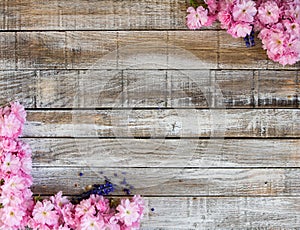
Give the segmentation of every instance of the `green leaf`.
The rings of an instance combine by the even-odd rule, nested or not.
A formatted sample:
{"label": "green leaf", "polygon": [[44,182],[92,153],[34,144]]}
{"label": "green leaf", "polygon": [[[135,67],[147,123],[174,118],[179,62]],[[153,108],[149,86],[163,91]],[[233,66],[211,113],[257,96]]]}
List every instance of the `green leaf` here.
{"label": "green leaf", "polygon": [[199,5],[200,4],[196,1],[198,0],[190,0],[190,5],[195,8],[197,8]]}
{"label": "green leaf", "polygon": [[205,9],[209,6],[203,1],[205,0],[199,0],[201,1],[197,0],[190,0],[190,5],[195,8],[198,8],[196,7],[201,6],[205,8]]}
{"label": "green leaf", "polygon": [[42,200],[42,199],[40,195],[36,196],[34,196],[34,200],[36,204],[37,202]]}

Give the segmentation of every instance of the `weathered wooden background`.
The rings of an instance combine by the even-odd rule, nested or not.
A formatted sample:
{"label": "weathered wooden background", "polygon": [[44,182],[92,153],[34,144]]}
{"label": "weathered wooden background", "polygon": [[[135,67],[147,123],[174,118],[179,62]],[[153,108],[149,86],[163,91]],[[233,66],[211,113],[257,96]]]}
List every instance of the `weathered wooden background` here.
{"label": "weathered wooden background", "polygon": [[[124,178],[135,187],[131,192],[143,194],[147,203],[147,211],[141,229],[285,229],[300,228],[300,156],[299,63],[293,66],[281,66],[268,60],[259,42],[254,48],[246,49],[242,40],[232,38],[217,26],[199,31],[188,31],[185,26],[187,0],[1,0],[0,5],[0,104],[17,99],[26,106],[29,118],[22,138],[32,146],[34,158],[34,193],[46,195],[62,190],[69,195],[80,193],[85,185],[100,182],[105,175],[121,186]],[[198,61],[189,59],[189,55]]]}

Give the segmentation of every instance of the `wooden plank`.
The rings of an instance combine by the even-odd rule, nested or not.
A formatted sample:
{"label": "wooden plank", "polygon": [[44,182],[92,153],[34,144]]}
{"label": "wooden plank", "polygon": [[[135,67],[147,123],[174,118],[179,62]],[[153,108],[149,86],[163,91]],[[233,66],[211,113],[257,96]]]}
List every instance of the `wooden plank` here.
{"label": "wooden plank", "polygon": [[[35,32],[27,33],[21,32],[17,33],[17,64],[19,69],[116,69],[176,69],[180,66],[181,69],[199,69],[216,68],[217,52],[217,32],[213,31],[183,31],[179,32],[157,31],[118,31],[107,32],[99,31],[95,32],[87,31],[78,31],[74,32]],[[199,44],[191,43],[191,37],[198,39]],[[205,43],[205,45],[199,45],[203,39],[211,41]],[[190,57],[195,59],[191,62],[185,61]],[[7,49],[12,49],[8,44]]]}
{"label": "wooden plank", "polygon": [[95,70],[77,71],[71,70],[67,71],[63,70],[48,70],[46,71],[38,71],[37,96],[37,100],[36,104],[38,108],[105,108],[109,107],[116,108],[141,108],[166,108],[182,107],[187,108],[203,108],[214,107],[207,101],[211,101],[212,91],[210,71],[206,70]]}
{"label": "wooden plank", "polygon": [[165,109],[149,110],[127,110],[113,109],[111,110],[81,110],[66,111],[62,110],[56,111],[28,111],[28,121],[24,132],[24,136],[39,137],[55,137],[59,136],[68,137],[144,137],[152,138],[179,137],[278,137],[300,137],[300,128],[298,120],[300,112],[298,109],[287,109],[245,110],[241,109],[227,110],[210,110],[206,109],[200,110]]}
{"label": "wooden plank", "polygon": [[185,139],[179,140],[165,139],[167,140],[153,139],[71,139],[65,138],[61,139],[53,138],[26,138],[23,140],[31,146],[33,153],[33,162],[35,166],[54,166],[64,167],[70,165],[92,165],[95,167],[105,167],[109,165],[116,167],[176,167],[180,168],[185,167],[300,167],[300,140],[244,139],[204,140],[191,140]]}
{"label": "wooden plank", "polygon": [[243,38],[237,39],[232,38],[229,34],[220,31],[219,33],[220,51],[219,49],[220,54],[219,61],[219,68],[225,69],[229,69],[233,68],[238,69],[266,69],[268,64],[267,56],[265,52],[262,48],[262,43],[255,38],[256,46],[249,48],[246,47]]}
{"label": "wooden plank", "polygon": [[166,71],[138,71],[98,70],[72,71],[41,71],[39,75],[37,98],[37,108],[93,108],[110,107],[115,108],[130,107],[165,107],[167,102],[166,87]]}
{"label": "wooden plank", "polygon": [[72,104],[75,104],[75,100],[78,93],[79,95],[78,71],[53,70],[51,71],[37,71],[37,81],[36,85],[37,89],[35,93],[36,95],[36,108],[63,107],[67,107]]}
{"label": "wooden plank", "polygon": [[256,102],[256,106],[265,107],[299,107],[299,85],[296,84],[297,78],[298,71],[266,71],[260,70],[255,72],[257,96]]}
{"label": "wooden plank", "polygon": [[41,69],[45,68],[54,69],[66,69],[66,56],[65,51],[66,47],[65,34],[64,32],[31,32],[29,33],[17,33],[16,56],[17,68],[22,69]]}
{"label": "wooden plank", "polygon": [[36,0],[4,0],[0,6],[2,14],[0,28],[6,30],[12,29],[19,30],[106,30],[151,29],[186,29],[185,22],[186,10],[188,6],[185,0],[150,0],[127,0],[123,1],[103,0],[99,1],[65,0],[54,0],[45,2]]}
{"label": "wooden plank", "polygon": [[118,68],[121,69],[168,69],[168,46],[169,40],[168,35],[169,31],[118,31],[118,48],[117,52],[118,60]]}
{"label": "wooden plank", "polygon": [[1,32],[0,37],[0,69],[14,69],[16,66],[16,56],[15,52],[16,40],[15,33],[13,33]]}
{"label": "wooden plank", "polygon": [[[145,197],[146,201],[146,213],[142,223],[141,229],[147,230],[162,229],[167,229],[171,230],[176,229],[257,229],[296,229],[300,227],[299,204],[299,197],[224,197],[192,197],[188,198],[184,197]],[[154,211],[150,210],[154,207]]]}
{"label": "wooden plank", "polygon": [[212,86],[212,80],[214,72],[207,70],[167,70],[167,78],[168,104],[167,102],[168,107],[179,108],[203,108],[214,107],[213,98],[216,97],[213,84]]}
{"label": "wooden plank", "polygon": [[[6,32],[5,36],[9,38],[2,46],[2,49],[7,52],[2,52],[2,63],[0,63],[0,69],[15,68],[14,63],[16,63],[18,69],[114,69],[199,69],[215,69],[219,68],[226,69],[266,69],[268,62],[266,55],[259,44],[253,48],[249,49],[245,48],[241,40],[232,38],[223,31],[69,31],[65,32],[17,32],[17,39],[14,43],[15,32]],[[298,64],[291,66],[286,66],[279,69],[299,69]]]}
{"label": "wooden plank", "polygon": [[[176,229],[233,229],[244,229],[246,225],[250,228],[277,229],[290,229],[299,228],[299,197],[205,197],[201,196],[187,197],[173,197],[143,196],[145,203],[144,217],[141,224],[141,229],[146,230],[168,229],[172,230]],[[125,198],[117,196],[113,196],[114,199]],[[42,198],[48,198],[50,197],[41,195]]]}
{"label": "wooden plank", "polygon": [[26,107],[35,107],[36,85],[36,73],[32,71],[0,71],[0,106],[9,103],[9,102],[18,100],[23,105]]}
{"label": "wooden plank", "polygon": [[79,30],[75,32],[66,32],[66,56],[67,68],[70,69],[115,69],[117,64],[118,56],[117,50],[118,46],[117,41],[117,32],[105,32],[99,31],[95,32],[89,31],[80,32]]}
{"label": "wooden plank", "polygon": [[[80,167],[76,166],[69,167],[34,167],[32,174],[34,178],[34,183],[32,188],[34,193],[39,193],[47,195],[52,194],[60,190],[67,194],[73,195],[81,193],[84,187],[90,184],[101,183],[107,178],[119,188],[115,195],[123,194],[122,189],[132,185],[132,194],[140,194],[148,196],[152,195],[159,196],[183,196],[187,195],[192,196],[259,196],[300,195],[300,169],[211,169],[191,168],[185,169],[175,168],[97,168],[92,164],[88,164]],[[81,172],[84,176],[78,176]],[[113,167],[113,165],[108,166]]]}
{"label": "wooden plank", "polygon": [[269,69],[290,69],[297,70],[300,66],[300,62],[295,63],[297,64],[283,66],[279,64],[276,64],[269,59],[268,58],[265,50],[262,49],[261,41],[256,38],[255,40],[256,46],[249,48],[246,47],[243,38],[237,39],[233,39],[230,35],[223,31],[219,31],[219,40],[220,44],[219,51],[219,63],[218,67],[224,69]]}
{"label": "wooden plank", "polygon": [[179,70],[49,70],[35,71],[0,71],[0,81],[3,98],[2,104],[17,99],[28,108],[122,108],[165,108],[249,108],[254,106],[259,107],[285,107],[290,108],[299,106],[299,85],[297,81],[297,71],[275,71],[271,70],[265,71],[239,70],[223,70],[219,71],[201,70]]}
{"label": "wooden plank", "polygon": [[[130,108],[134,107],[139,108],[139,107],[162,108],[168,107],[168,100],[169,96],[167,90],[167,82],[166,80],[167,76],[167,72],[164,70],[153,71],[141,70],[125,70],[122,72],[123,78],[123,92],[119,93],[119,94],[115,101],[114,108],[119,107]],[[120,101],[122,102],[120,105]]]}
{"label": "wooden plank", "polygon": [[254,101],[254,75],[253,71],[249,70],[244,71],[238,70],[223,70],[221,71],[215,71],[214,85],[216,89],[220,91],[220,93],[214,93],[215,106],[234,107],[253,107],[255,102]]}
{"label": "wooden plank", "polygon": [[168,50],[168,64],[171,69],[178,69],[179,66],[182,69],[214,69],[218,67],[218,32],[212,31],[171,31],[167,34],[169,35]]}

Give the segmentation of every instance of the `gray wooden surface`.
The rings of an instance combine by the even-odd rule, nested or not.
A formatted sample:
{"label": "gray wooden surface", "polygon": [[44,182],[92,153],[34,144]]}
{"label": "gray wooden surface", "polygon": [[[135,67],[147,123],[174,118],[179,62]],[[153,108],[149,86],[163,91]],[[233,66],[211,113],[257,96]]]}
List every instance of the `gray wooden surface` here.
{"label": "gray wooden surface", "polygon": [[300,142],[299,77],[300,63],[284,67],[267,59],[260,42],[256,40],[257,45],[250,49],[246,48],[242,39],[233,39],[217,25],[197,31],[188,31],[185,26],[186,9],[188,5],[186,0],[125,0],[121,1],[105,0],[52,0],[3,0],[0,4],[0,105],[17,99],[27,108],[28,118],[22,139],[31,145],[33,152],[34,193],[48,196],[60,190],[71,196],[82,192],[86,185],[101,182],[106,176],[120,186],[116,196],[124,195],[121,191],[124,180],[133,186],[132,193],[144,194],[147,209],[141,229],[300,229]]}

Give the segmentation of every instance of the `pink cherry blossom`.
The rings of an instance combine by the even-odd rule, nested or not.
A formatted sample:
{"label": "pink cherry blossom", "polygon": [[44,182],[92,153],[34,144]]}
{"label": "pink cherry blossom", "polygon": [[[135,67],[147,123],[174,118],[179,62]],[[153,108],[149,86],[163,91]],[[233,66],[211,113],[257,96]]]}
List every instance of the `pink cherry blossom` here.
{"label": "pink cherry blossom", "polygon": [[224,29],[228,29],[233,22],[233,18],[231,13],[229,11],[223,10],[225,11],[220,11],[218,14],[218,19],[221,23],[221,27]]}
{"label": "pink cherry blossom", "polygon": [[278,57],[277,61],[284,66],[288,64],[291,65],[295,63],[299,58],[295,53],[287,53]]}
{"label": "pink cherry blossom", "polygon": [[20,192],[16,192],[12,193],[10,192],[6,193],[7,191],[2,193],[0,199],[0,203],[4,206],[5,206],[9,205],[13,207],[17,207],[17,206],[22,204],[23,203],[23,199],[22,198],[23,194]]}
{"label": "pink cherry blossom", "polygon": [[280,10],[276,2],[272,1],[268,1],[261,4],[258,9],[258,18],[260,21],[261,22],[267,25],[268,24],[274,24],[278,22],[280,14]]}
{"label": "pink cherry blossom", "polygon": [[106,223],[103,225],[103,229],[112,230],[120,230],[121,228],[119,224],[117,222],[116,224],[110,223]]}
{"label": "pink cherry blossom", "polygon": [[206,26],[210,26],[216,21],[217,17],[217,15],[210,15],[209,17],[208,15],[207,22],[203,25]]}
{"label": "pink cherry blossom", "polygon": [[120,205],[117,208],[118,212],[119,210],[118,216],[122,222],[123,221],[126,224],[124,225],[130,226],[135,222],[136,222],[139,217],[139,212],[138,214],[139,209],[135,202],[131,202],[128,200],[130,199],[124,199],[126,200],[122,200]]}
{"label": "pink cherry blossom", "polygon": [[239,37],[244,37],[248,34],[250,34],[252,30],[252,26],[248,23],[243,22],[239,23],[233,23],[232,25],[227,32],[232,35],[232,36],[236,38]]}
{"label": "pink cherry blossom", "polygon": [[291,18],[294,21],[300,24],[300,2],[299,0],[295,0],[288,3],[287,2],[285,13],[287,18]]}
{"label": "pink cherry blossom", "polygon": [[96,201],[94,202],[97,209],[100,214],[105,213],[109,208],[109,201],[102,196],[96,196],[92,195],[91,198],[92,199]]}
{"label": "pink cherry blossom", "polygon": [[244,22],[253,22],[254,20],[254,19],[255,14],[256,16],[257,10],[255,6],[256,5],[254,1],[250,0],[238,0],[236,4],[234,5],[232,14],[235,21]]}
{"label": "pink cherry blossom", "polygon": [[299,3],[295,6],[294,13],[294,18],[295,22],[299,23],[300,25],[300,3]]}
{"label": "pink cherry blossom", "polygon": [[134,198],[133,196],[132,200],[137,206],[139,210],[140,215],[142,216],[145,208],[145,202],[143,198],[139,195],[134,195]]}
{"label": "pink cherry blossom", "polygon": [[7,117],[6,114],[3,118],[3,120],[0,129],[0,136],[5,137],[11,138],[15,138],[20,135],[21,131],[22,123],[17,118],[14,114],[9,114]]}
{"label": "pink cherry blossom", "polygon": [[[24,207],[28,208],[27,209],[27,210],[31,210],[32,211],[34,207],[34,202],[32,198],[33,194],[32,192],[29,188],[29,187],[21,191],[23,200]],[[33,183],[31,181],[31,184],[29,186]]]}
{"label": "pink cherry blossom", "polygon": [[[1,218],[2,222],[7,226],[11,227],[18,226],[22,220],[22,219],[25,214],[22,210],[17,208],[17,206],[15,207],[7,207],[4,209],[3,210],[3,214],[2,212]],[[8,229],[10,228],[5,228]],[[17,229],[16,227],[15,229]]]}
{"label": "pink cherry blossom", "polygon": [[58,192],[55,196],[51,196],[50,199],[50,200],[53,204],[56,209],[58,209],[62,208],[62,207],[70,202],[67,197],[62,195],[62,191]]}
{"label": "pink cherry blossom", "polygon": [[[17,149],[17,144],[15,140],[8,138],[2,138],[0,141],[0,153],[4,152],[2,151],[9,152],[13,152],[17,150],[16,147]],[[1,157],[1,153],[0,155]]]}
{"label": "pink cherry blossom", "polygon": [[71,228],[61,225],[58,227],[58,230],[71,230]]}
{"label": "pink cherry blossom", "polygon": [[36,222],[41,224],[43,225],[47,224],[49,226],[53,226],[57,224],[58,220],[58,216],[55,210],[54,209],[54,205],[49,201],[45,200],[42,202],[38,201],[35,206],[32,213],[33,217],[33,218]]}
{"label": "pink cherry blossom", "polygon": [[24,190],[26,188],[25,179],[23,177],[16,175],[13,176],[9,178],[5,179],[5,181],[4,185],[1,186],[2,190],[2,191],[6,192],[10,191],[11,192],[19,191],[20,190]]}
{"label": "pink cherry blossom", "polygon": [[91,202],[93,200],[89,199],[86,199],[88,200],[83,200],[77,205],[75,209],[76,213],[77,214],[75,214],[77,218],[79,218],[83,216],[94,216],[96,213],[95,207],[94,207]]}
{"label": "pink cherry blossom", "polygon": [[267,46],[270,51],[270,52],[274,53],[281,54],[284,52],[285,47],[285,43],[286,37],[284,33],[282,32],[273,32],[272,34],[271,32],[270,38],[267,42]]}
{"label": "pink cherry blossom", "polygon": [[187,10],[188,14],[189,13],[186,18],[187,18],[187,25],[189,28],[190,29],[198,29],[200,28],[207,23],[208,19],[208,11],[201,6],[199,6],[196,10],[192,7],[189,7]]}
{"label": "pink cherry blossom", "polygon": [[2,170],[7,173],[17,173],[21,166],[21,164],[20,159],[16,156],[10,153],[7,153],[4,159],[3,163]]}
{"label": "pink cherry blossom", "polygon": [[[31,174],[32,166],[31,150],[29,145],[17,139],[21,133],[26,117],[26,113],[24,109],[17,101],[1,109],[0,110],[0,177],[1,181],[0,190],[0,202],[2,207],[0,209],[0,229],[15,230],[20,230],[29,227],[34,230],[44,230],[95,229],[99,230],[104,229],[118,230],[125,229],[131,230],[138,229],[143,213],[142,199],[137,197],[132,198],[130,205],[126,205],[125,199],[121,199],[121,203],[125,205],[124,208],[133,213],[130,215],[126,214],[120,221],[119,213],[114,207],[110,207],[109,200],[102,196],[92,195],[88,198],[83,200],[77,205],[73,205],[68,198],[64,196],[59,192],[55,195],[41,201],[34,202],[31,191],[29,188],[32,184],[32,178]],[[130,226],[126,225],[128,222]]]}
{"label": "pink cherry blossom", "polygon": [[300,39],[300,24],[299,24],[296,22],[292,22],[288,20],[284,20],[283,23],[286,29],[286,32],[292,36],[293,37],[299,37]]}
{"label": "pink cherry blossom", "polygon": [[10,103],[11,107],[11,113],[13,113],[21,123],[24,123],[26,118],[26,112],[23,106],[18,102],[12,102],[14,103]]}
{"label": "pink cherry blossom", "polygon": [[95,230],[106,229],[104,228],[105,224],[104,222],[96,218],[97,217],[87,215],[87,216],[84,217],[81,222],[80,229],[83,230]]}
{"label": "pink cherry blossom", "polygon": [[240,37],[245,39],[246,45],[250,47],[249,43],[254,44],[252,31],[259,32],[258,36],[262,41],[263,47],[267,52],[269,58],[284,65],[289,64],[294,64],[300,60],[299,42],[300,38],[300,0],[259,0],[255,1],[249,0],[226,0],[222,1],[208,0],[204,0],[207,4],[207,9],[201,8],[202,13],[207,10],[208,21],[205,23],[201,23],[202,17],[205,21],[207,17],[196,13],[196,9],[190,8],[189,12],[196,17],[188,16],[188,21],[190,24],[189,28],[195,29],[212,24],[217,17],[221,24],[221,28],[226,29],[229,34],[236,38]]}
{"label": "pink cherry blossom", "polygon": [[31,173],[32,169],[32,161],[31,157],[23,157],[21,160],[21,169],[24,173],[29,174]]}
{"label": "pink cherry blossom", "polygon": [[218,8],[218,4],[216,0],[205,0],[205,2],[208,6],[209,11],[211,14],[215,14]]}
{"label": "pink cherry blossom", "polygon": [[64,205],[63,206],[60,211],[62,216],[62,218],[65,224],[75,229],[79,224],[80,223],[80,219],[76,217],[75,216],[75,212],[74,205],[72,203],[68,203]]}

